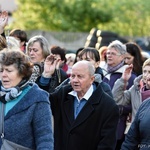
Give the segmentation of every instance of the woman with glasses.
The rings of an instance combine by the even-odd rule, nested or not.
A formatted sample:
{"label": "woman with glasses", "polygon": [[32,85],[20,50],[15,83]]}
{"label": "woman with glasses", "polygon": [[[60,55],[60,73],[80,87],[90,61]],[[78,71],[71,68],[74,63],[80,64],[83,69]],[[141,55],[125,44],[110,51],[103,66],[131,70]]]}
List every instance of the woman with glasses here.
{"label": "woman with glasses", "polygon": [[[126,52],[127,54],[126,47],[124,44],[117,40],[114,41],[108,45],[108,49],[106,53],[107,64],[107,68],[106,69],[107,73],[104,78],[103,81],[109,84],[111,88],[112,90],[117,79],[121,78],[122,74],[124,70],[127,66],[124,61],[125,56]],[[124,133],[126,128],[126,124],[128,116],[131,111],[131,105],[126,106],[118,105],[119,106],[120,118],[118,125],[117,134],[118,138],[117,141],[116,150],[120,150],[123,140],[124,142],[125,135]],[[136,75],[132,73],[128,84],[125,88],[128,89],[133,85],[133,82],[136,76]]]}

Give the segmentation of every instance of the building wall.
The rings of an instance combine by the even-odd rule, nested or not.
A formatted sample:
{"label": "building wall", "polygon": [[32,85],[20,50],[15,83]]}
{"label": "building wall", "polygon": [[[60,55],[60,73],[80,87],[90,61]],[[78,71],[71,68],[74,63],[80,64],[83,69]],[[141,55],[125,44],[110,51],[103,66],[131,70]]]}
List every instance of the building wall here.
{"label": "building wall", "polygon": [[89,33],[84,33],[76,32],[78,33],[70,32],[54,32],[50,31],[51,32],[46,31],[48,32],[38,30],[34,31],[26,31],[28,36],[28,40],[29,39],[34,36],[37,35],[43,35],[48,41],[51,47],[53,45],[59,45],[57,46],[63,47],[67,49],[69,51],[75,52],[78,48],[84,47],[85,43],[87,39],[87,37]]}
{"label": "building wall", "polygon": [[16,6],[15,0],[0,0],[0,9],[2,10],[6,10],[10,12],[12,12],[17,9],[17,4]]}

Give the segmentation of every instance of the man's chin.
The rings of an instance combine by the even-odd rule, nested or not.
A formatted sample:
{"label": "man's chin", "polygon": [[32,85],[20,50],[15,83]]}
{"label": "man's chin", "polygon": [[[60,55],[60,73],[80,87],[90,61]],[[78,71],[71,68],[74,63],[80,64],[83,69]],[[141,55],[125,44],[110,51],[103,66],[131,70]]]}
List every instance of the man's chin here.
{"label": "man's chin", "polygon": [[81,90],[77,88],[74,88],[75,93],[76,92],[80,92]]}
{"label": "man's chin", "polygon": [[7,89],[11,88],[11,86],[3,85],[4,88]]}

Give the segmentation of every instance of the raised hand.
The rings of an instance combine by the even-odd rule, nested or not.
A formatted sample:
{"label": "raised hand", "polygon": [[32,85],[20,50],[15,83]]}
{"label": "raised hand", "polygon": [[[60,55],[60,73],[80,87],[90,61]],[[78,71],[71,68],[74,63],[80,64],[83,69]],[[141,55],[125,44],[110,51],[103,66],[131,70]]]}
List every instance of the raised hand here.
{"label": "raised hand", "polygon": [[145,80],[146,84],[146,88],[149,89],[150,89],[150,76],[149,73],[146,77],[146,82]]}
{"label": "raised hand", "polygon": [[1,35],[4,31],[5,27],[8,23],[8,12],[6,11],[2,11],[0,14],[0,33]]}
{"label": "raised hand", "polygon": [[44,63],[44,70],[42,75],[47,78],[50,78],[54,72],[58,63],[59,63],[60,59],[59,59],[53,55],[52,54],[48,56],[47,57]]}
{"label": "raised hand", "polygon": [[132,71],[133,67],[133,64],[132,64],[128,66],[127,66],[124,71],[122,75],[122,79],[123,78],[125,82],[127,82],[131,76]]}

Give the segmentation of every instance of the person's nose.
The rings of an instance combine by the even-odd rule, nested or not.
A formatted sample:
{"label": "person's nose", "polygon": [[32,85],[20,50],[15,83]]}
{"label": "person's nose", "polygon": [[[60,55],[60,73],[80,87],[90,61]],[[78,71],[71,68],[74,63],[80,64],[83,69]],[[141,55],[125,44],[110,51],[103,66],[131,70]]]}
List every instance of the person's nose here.
{"label": "person's nose", "polygon": [[29,53],[31,55],[34,53],[32,49]]}
{"label": "person's nose", "polygon": [[32,55],[34,54],[34,49],[30,49],[29,54]]}
{"label": "person's nose", "polygon": [[145,76],[148,78],[150,76],[149,72],[146,72]]}
{"label": "person's nose", "polygon": [[149,75],[149,73],[148,72],[144,72],[143,75],[143,76],[146,80]]}
{"label": "person's nose", "polygon": [[124,61],[127,65],[128,63],[128,59],[126,58],[125,57]]}
{"label": "person's nose", "polygon": [[77,76],[72,79],[74,83],[75,82],[78,82],[78,77]]}
{"label": "person's nose", "polygon": [[7,73],[4,69],[1,73],[2,78],[3,77],[7,75]]}

